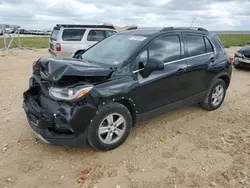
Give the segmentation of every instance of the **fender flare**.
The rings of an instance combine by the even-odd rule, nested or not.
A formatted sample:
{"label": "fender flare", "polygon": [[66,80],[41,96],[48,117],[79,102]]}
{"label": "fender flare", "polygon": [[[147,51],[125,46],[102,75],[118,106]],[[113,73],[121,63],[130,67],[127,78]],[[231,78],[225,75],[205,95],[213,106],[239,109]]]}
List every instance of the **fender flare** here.
{"label": "fender flare", "polygon": [[[228,89],[231,79],[230,74],[226,72],[222,72],[218,74],[217,74],[210,83],[208,89],[209,89],[215,80],[220,79],[221,79],[226,82],[227,86]],[[225,79],[226,77],[227,81]]]}

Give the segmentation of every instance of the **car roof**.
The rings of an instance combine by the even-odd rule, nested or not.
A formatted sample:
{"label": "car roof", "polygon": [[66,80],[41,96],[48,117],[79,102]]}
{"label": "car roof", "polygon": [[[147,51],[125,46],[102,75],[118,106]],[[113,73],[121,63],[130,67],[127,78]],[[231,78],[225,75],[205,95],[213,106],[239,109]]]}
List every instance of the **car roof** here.
{"label": "car roof", "polygon": [[65,28],[76,29],[84,29],[82,28],[87,29],[87,28],[94,29],[101,29],[108,30],[112,30],[112,31],[116,29],[112,26],[106,25],[81,25],[65,24],[58,24],[53,28],[59,30],[62,28],[65,29]]}
{"label": "car roof", "polygon": [[84,29],[97,30],[104,30],[111,31],[115,31],[118,32],[114,29],[106,28],[99,28],[91,27],[93,28],[89,27],[61,27],[61,29]]}
{"label": "car roof", "polygon": [[154,35],[161,34],[169,32],[186,32],[207,34],[209,33],[206,29],[202,28],[196,28],[190,27],[192,28],[180,27],[163,27],[165,28],[159,27],[155,28],[151,27],[152,28],[139,28],[125,31],[120,33],[121,34],[136,35],[149,36]]}

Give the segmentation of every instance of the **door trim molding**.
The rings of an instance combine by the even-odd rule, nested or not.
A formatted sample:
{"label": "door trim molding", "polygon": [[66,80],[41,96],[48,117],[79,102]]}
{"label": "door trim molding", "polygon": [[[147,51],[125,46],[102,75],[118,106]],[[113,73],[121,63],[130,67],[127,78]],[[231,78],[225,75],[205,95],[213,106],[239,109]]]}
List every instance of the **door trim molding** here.
{"label": "door trim molding", "polygon": [[[180,59],[178,60],[172,61],[165,63],[164,62],[164,66],[170,64],[182,61],[188,60],[193,58],[200,57],[205,55],[214,54],[214,52],[208,52],[210,53],[206,53],[198,55],[185,58]],[[139,69],[132,72],[135,73],[136,73],[141,71],[145,69],[143,68],[141,69]]]}

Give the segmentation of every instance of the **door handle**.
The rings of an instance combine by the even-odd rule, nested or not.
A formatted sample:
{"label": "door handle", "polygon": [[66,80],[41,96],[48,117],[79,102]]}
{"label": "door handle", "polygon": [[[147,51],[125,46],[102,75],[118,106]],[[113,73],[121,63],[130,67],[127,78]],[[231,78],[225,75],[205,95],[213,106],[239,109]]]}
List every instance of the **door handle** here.
{"label": "door handle", "polygon": [[210,60],[211,63],[214,63],[215,62],[215,58],[213,56]]}
{"label": "door handle", "polygon": [[184,73],[185,71],[185,69],[181,68],[182,69],[178,69],[176,73],[176,75],[180,75]]}

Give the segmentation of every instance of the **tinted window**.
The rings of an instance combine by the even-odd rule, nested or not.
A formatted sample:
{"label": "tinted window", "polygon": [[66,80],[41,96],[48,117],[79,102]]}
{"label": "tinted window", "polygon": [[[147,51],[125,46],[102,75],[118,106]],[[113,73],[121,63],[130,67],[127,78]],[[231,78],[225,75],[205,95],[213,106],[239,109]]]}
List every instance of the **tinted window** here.
{"label": "tinted window", "polygon": [[206,52],[213,52],[213,48],[211,42],[205,37],[204,37],[206,48]]}
{"label": "tinted window", "polygon": [[172,36],[168,36],[158,39],[151,44],[149,48],[149,57],[151,58],[155,58],[164,62],[164,63],[167,62],[176,60],[180,59],[181,49],[180,43],[180,39],[178,35],[174,35]]}
{"label": "tinted window", "polygon": [[188,54],[189,56],[193,56],[202,54],[206,53],[205,45],[203,37],[201,36],[186,35],[185,37],[186,39]]}
{"label": "tinted window", "polygon": [[59,31],[58,29],[54,29],[51,34],[51,40],[57,40],[57,38]]}
{"label": "tinted window", "polygon": [[104,39],[105,37],[105,31],[101,30],[91,30],[88,35],[87,40],[90,41],[99,41]]}
{"label": "tinted window", "polygon": [[84,34],[86,30],[84,29],[64,29],[62,36],[62,40],[67,41],[81,41]]}

